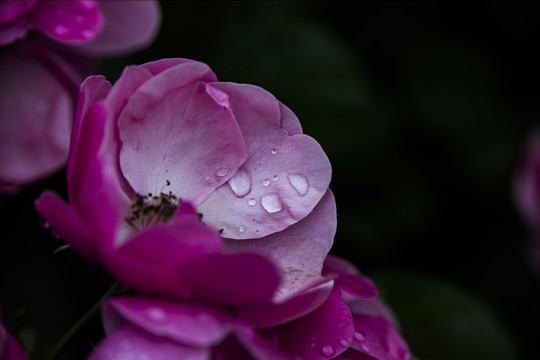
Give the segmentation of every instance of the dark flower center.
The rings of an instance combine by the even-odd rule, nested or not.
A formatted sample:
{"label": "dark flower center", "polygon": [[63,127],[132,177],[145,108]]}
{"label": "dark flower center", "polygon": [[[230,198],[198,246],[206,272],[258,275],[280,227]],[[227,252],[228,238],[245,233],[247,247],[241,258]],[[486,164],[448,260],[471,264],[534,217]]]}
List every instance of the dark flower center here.
{"label": "dark flower center", "polygon": [[136,229],[143,229],[158,222],[164,222],[172,218],[175,214],[178,208],[179,199],[170,192],[168,194],[162,193],[158,195],[154,195],[151,193],[144,195],[136,194],[136,198],[134,202],[131,206],[131,212],[130,217],[125,218],[126,223]]}

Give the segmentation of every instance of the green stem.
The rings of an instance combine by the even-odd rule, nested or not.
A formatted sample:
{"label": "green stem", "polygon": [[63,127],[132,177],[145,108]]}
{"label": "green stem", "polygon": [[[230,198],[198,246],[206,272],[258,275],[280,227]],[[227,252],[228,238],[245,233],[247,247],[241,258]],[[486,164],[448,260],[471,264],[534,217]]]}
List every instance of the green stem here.
{"label": "green stem", "polygon": [[116,281],[99,300],[74,324],[64,335],[49,354],[46,360],[57,360],[64,351],[67,346],[71,341],[82,329],[86,327],[91,320],[98,314],[102,303],[109,297],[115,293],[118,289],[118,284]]}

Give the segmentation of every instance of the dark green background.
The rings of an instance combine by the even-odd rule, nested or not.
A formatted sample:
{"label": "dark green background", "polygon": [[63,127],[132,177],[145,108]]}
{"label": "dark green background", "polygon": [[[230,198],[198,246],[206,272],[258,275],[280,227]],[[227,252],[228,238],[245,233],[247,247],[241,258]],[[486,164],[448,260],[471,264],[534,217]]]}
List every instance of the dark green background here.
{"label": "dark green background", "polygon": [[[349,259],[377,282],[383,296],[394,307],[412,351],[422,360],[504,360],[536,358],[540,316],[540,278],[527,263],[528,234],[515,209],[512,191],[514,173],[526,137],[540,124],[538,39],[540,34],[538,5],[501,3],[465,4],[388,3],[258,2],[162,2],[163,26],[154,46],[131,56],[104,61],[101,71],[113,82],[124,66],[170,57],[186,57],[208,63],[222,81],[248,82],[266,88],[298,115],[306,133],[319,140],[333,164],[332,185],[338,205],[338,231],[333,252]],[[42,359],[59,337],[104,293],[113,280],[97,266],[87,264],[78,254],[68,251],[54,255],[50,253],[62,243],[40,227],[32,202],[47,187],[65,194],[65,173],[60,173],[13,196],[1,196],[0,302],[7,327],[27,346],[34,359]],[[68,349],[65,359],[80,359],[101,336],[99,320]]]}

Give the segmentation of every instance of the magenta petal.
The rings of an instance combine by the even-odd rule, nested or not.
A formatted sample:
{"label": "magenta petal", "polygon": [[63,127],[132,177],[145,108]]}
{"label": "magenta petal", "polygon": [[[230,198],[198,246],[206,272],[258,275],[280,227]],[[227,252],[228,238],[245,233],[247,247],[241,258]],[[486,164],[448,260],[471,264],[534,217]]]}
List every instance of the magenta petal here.
{"label": "magenta petal", "polygon": [[[254,359],[261,360],[285,360],[290,359],[290,356],[280,351],[277,347],[277,341],[272,341],[275,339],[270,339],[262,336],[257,332],[250,328],[246,327],[238,327],[236,331],[238,342],[252,355]],[[226,359],[239,359],[239,357],[230,357]]]}
{"label": "magenta petal", "polygon": [[84,1],[41,1],[31,14],[30,19],[31,23],[34,27],[55,40],[69,44],[85,43],[94,39],[102,29],[104,25],[104,18],[99,10],[98,1],[86,0]]}
{"label": "magenta petal", "polygon": [[96,244],[94,240],[95,235],[71,208],[54,194],[49,192],[45,192],[40,197],[35,204],[36,209],[46,221],[58,234],[64,240],[77,251],[84,255],[88,260],[97,261],[97,251]]}
{"label": "magenta petal", "polygon": [[79,47],[84,52],[98,56],[119,55],[139,49],[150,44],[157,34],[161,20],[161,15],[157,1],[119,1],[107,0],[99,2],[99,7],[105,17],[106,23],[103,30],[91,43],[85,44]]}
{"label": "magenta petal", "polygon": [[15,0],[4,0],[0,2],[0,26],[4,27],[14,20],[23,16],[27,14],[38,2],[37,0],[29,0],[25,1]]}
{"label": "magenta petal", "polygon": [[132,95],[119,120],[120,136],[123,144],[120,155],[120,162],[124,175],[135,191],[139,193],[160,193],[168,181],[172,184],[167,189],[180,198],[191,201],[195,204],[218,186],[224,183],[245,159],[246,152],[241,133],[229,109],[208,93],[204,84],[198,81],[212,73],[206,64],[195,62],[187,62],[165,70],[145,83]]}
{"label": "magenta petal", "polygon": [[214,83],[213,86],[227,94],[235,116],[242,131],[248,151],[248,159],[226,184],[217,189],[199,208],[209,223],[223,231],[223,237],[236,239],[259,238],[284,229],[308,215],[326,192],[331,178],[331,167],[328,159],[319,144],[309,136],[302,134],[292,135],[280,126],[282,121],[296,133],[301,129],[292,118],[293,114],[280,104],[271,94],[260,88],[254,86],[229,83]]}
{"label": "magenta petal", "polygon": [[0,321],[0,360],[28,360],[28,358],[21,347],[16,341],[10,333],[8,333],[3,324]]}
{"label": "magenta petal", "polygon": [[353,315],[356,332],[351,347],[364,354],[369,355],[378,360],[406,360],[410,358],[410,354],[407,345],[389,321],[381,317],[375,317],[366,315],[355,314]]}
{"label": "magenta petal", "polygon": [[205,227],[191,217],[184,222],[177,219],[172,225],[153,227],[137,234],[111,254],[105,261],[105,265],[119,280],[123,284],[138,290],[148,293],[164,295],[171,297],[191,297],[192,293],[189,286],[189,280],[192,275],[189,268],[180,268],[179,265],[208,254],[220,251],[221,247],[221,240],[215,230]]}
{"label": "magenta petal", "polygon": [[185,281],[189,283],[195,297],[209,302],[241,307],[270,304],[274,293],[280,281],[280,275],[272,263],[262,256],[254,254],[237,254],[229,255],[215,254],[184,264],[185,271],[191,272]]}
{"label": "magenta petal", "polygon": [[343,259],[332,256],[328,256],[324,263],[323,275],[330,275],[334,274],[337,275],[336,284],[340,289],[354,296],[366,299],[371,299],[377,296],[378,291],[374,283],[368,278],[360,274],[352,264]]}
{"label": "magenta petal", "polygon": [[190,346],[200,346],[209,347],[224,339],[230,332],[232,328],[231,318],[225,314],[221,313],[210,308],[195,304],[176,302],[138,297],[117,297],[106,302],[103,308],[103,320],[106,333],[111,333],[119,326],[125,322],[130,322],[157,336],[164,336]]}
{"label": "magenta petal", "polygon": [[0,177],[4,182],[14,184],[22,184],[33,181],[55,171],[66,163],[69,145],[69,135],[71,127],[71,119],[73,115],[73,105],[70,91],[64,87],[59,77],[49,71],[47,67],[39,61],[37,57],[19,56],[10,50],[5,52],[0,58],[0,78],[2,78],[2,95],[0,99]]}
{"label": "magenta petal", "polygon": [[273,330],[279,335],[279,346],[282,350],[301,354],[307,359],[318,359],[325,360],[337,356],[349,347],[353,338],[354,330],[354,325],[351,313],[345,302],[342,299],[339,289],[334,289],[324,304],[312,312],[299,319],[276,328]]}
{"label": "magenta petal", "polygon": [[124,324],[118,328],[104,340],[103,340],[88,358],[88,360],[141,360],[145,359],[176,360],[180,359],[187,360],[207,360],[209,355],[207,350],[203,348],[194,348],[185,346],[168,338],[154,335],[135,326],[128,324]]}
{"label": "magenta petal", "polygon": [[303,291],[299,291],[289,298],[280,303],[260,307],[244,308],[238,309],[238,316],[251,326],[265,328],[283,324],[298,318],[309,313],[320,306],[328,297],[333,288],[334,282],[330,278],[329,280],[319,279],[318,281],[308,286]]}
{"label": "magenta petal", "polygon": [[233,252],[254,252],[266,256],[275,263],[283,275],[283,279],[276,300],[286,297],[313,281],[321,277],[321,271],[323,267],[323,263],[332,245],[337,226],[335,201],[332,193],[329,189],[326,194],[309,215],[299,222],[282,231],[263,238],[243,241],[226,241],[226,248]]}

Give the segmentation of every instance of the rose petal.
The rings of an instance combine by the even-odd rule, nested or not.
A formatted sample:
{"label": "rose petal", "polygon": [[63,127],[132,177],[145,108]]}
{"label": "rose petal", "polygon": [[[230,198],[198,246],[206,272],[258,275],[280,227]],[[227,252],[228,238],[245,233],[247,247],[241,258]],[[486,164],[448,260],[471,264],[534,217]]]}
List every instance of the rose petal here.
{"label": "rose petal", "polygon": [[324,261],[332,245],[337,226],[335,201],[332,193],[329,189],[326,194],[309,215],[299,222],[282,231],[263,238],[246,241],[227,241],[225,246],[228,251],[237,252],[254,252],[265,256],[272,260],[278,267],[283,275],[283,280],[280,286],[276,301],[293,293],[310,282],[320,278]]}
{"label": "rose petal", "polygon": [[87,53],[99,56],[121,55],[121,54],[137,50],[150,44],[156,36],[161,22],[161,14],[157,1],[115,1],[107,0],[99,2],[99,7],[103,14],[106,20],[105,26],[100,34],[90,43],[77,47]]}
{"label": "rose petal", "polygon": [[307,359],[319,359],[324,360],[338,355],[347,349],[350,345],[353,338],[354,330],[354,325],[351,313],[346,303],[342,299],[339,289],[334,289],[324,304],[312,312],[294,321],[273,329],[278,334],[280,341],[279,346],[282,350],[301,354]]}
{"label": "rose petal", "polygon": [[358,270],[350,263],[343,259],[332,256],[328,256],[324,263],[324,267],[322,274],[327,276],[333,274],[337,274],[336,285],[342,290],[353,296],[367,299],[371,299],[377,296],[378,291],[374,283],[368,278],[359,274]]}
{"label": "rose petal", "polygon": [[227,94],[235,116],[242,130],[248,151],[248,159],[234,177],[211,194],[199,208],[208,222],[220,229],[224,229],[223,236],[236,239],[259,238],[284,229],[305,217],[315,206],[327,191],[331,175],[331,168],[328,159],[319,144],[309,136],[302,134],[291,135],[281,127],[282,109],[286,119],[285,124],[298,132],[298,128],[290,118],[292,116],[271,94],[260,88],[254,86],[229,83],[215,83],[214,86]]}
{"label": "rose petal", "polygon": [[93,40],[99,33],[105,24],[104,18],[99,9],[97,1],[86,0],[84,1],[40,1],[33,11],[30,15],[30,21],[33,27],[55,40],[69,44],[85,43]]}
{"label": "rose petal", "polygon": [[5,182],[13,184],[22,184],[36,180],[57,170],[66,162],[69,145],[69,135],[71,127],[71,119],[73,115],[73,105],[70,92],[62,83],[59,76],[50,72],[46,66],[36,57],[30,57],[22,55],[14,51],[6,51],[0,58],[0,76],[2,80],[2,94],[0,102],[0,177]]}
{"label": "rose petal", "polygon": [[196,348],[188,347],[164,337],[156,336],[130,324],[125,324],[116,329],[113,333],[103,340],[88,358],[88,360],[142,360],[146,359],[175,360],[181,359],[188,360],[207,360],[209,355],[207,350],[203,348]]}
{"label": "rose petal", "polygon": [[123,143],[120,155],[120,162],[124,175],[136,192],[143,193],[161,193],[169,180],[171,184],[167,189],[180,198],[192,201],[197,205],[197,199],[204,197],[218,186],[225,182],[244,160],[246,155],[241,133],[230,111],[208,94],[205,86],[197,80],[208,76],[210,69],[202,63],[188,62],[171,68],[157,75],[140,87],[131,97],[119,120],[120,136]]}

